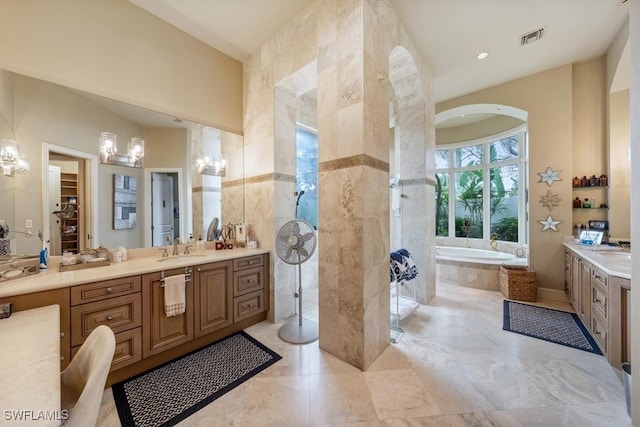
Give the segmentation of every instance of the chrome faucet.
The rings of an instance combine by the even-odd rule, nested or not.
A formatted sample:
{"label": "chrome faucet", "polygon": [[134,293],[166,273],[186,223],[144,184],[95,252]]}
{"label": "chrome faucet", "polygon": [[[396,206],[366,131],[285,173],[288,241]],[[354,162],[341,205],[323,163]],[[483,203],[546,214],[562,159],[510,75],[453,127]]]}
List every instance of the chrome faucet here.
{"label": "chrome faucet", "polygon": [[492,250],[497,251],[498,251],[498,241],[497,243],[498,236],[495,232],[491,234],[490,238],[491,242],[490,245]]}
{"label": "chrome faucet", "polygon": [[179,251],[178,246],[180,243],[180,239],[181,238],[177,237],[174,239],[173,250],[172,255],[179,255]]}

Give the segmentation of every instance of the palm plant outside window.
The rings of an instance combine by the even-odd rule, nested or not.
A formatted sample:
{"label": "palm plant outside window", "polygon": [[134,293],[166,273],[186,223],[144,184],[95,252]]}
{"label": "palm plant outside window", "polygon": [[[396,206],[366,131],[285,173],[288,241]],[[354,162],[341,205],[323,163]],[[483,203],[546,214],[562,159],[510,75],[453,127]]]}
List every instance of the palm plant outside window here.
{"label": "palm plant outside window", "polygon": [[438,236],[489,239],[494,232],[498,235],[498,240],[514,242],[526,243],[526,190],[521,183],[526,183],[526,127],[521,127],[502,134],[483,139],[447,145],[443,148],[436,151],[436,230]]}

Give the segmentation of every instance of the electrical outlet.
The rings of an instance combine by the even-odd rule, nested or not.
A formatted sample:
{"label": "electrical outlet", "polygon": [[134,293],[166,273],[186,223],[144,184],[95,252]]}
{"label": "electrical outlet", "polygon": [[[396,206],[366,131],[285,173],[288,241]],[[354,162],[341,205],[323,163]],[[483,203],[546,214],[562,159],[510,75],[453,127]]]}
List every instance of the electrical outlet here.
{"label": "electrical outlet", "polygon": [[32,220],[33,219],[26,219],[25,222],[25,228],[27,228],[28,229],[33,227]]}

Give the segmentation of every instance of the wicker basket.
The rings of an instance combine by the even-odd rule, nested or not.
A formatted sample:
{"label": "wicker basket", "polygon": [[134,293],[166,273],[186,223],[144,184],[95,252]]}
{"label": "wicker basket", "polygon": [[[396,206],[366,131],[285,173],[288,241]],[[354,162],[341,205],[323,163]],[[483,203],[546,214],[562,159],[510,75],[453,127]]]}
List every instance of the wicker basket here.
{"label": "wicker basket", "polygon": [[537,296],[536,275],[535,271],[532,271],[527,267],[508,266],[502,265],[500,271],[500,285],[502,294],[507,298],[514,300],[535,302]]}

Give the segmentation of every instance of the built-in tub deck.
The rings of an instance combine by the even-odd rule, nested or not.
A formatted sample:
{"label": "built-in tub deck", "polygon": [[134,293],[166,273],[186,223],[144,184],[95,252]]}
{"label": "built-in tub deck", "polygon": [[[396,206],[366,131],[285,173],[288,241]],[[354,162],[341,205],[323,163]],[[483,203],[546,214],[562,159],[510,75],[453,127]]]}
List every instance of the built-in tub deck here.
{"label": "built-in tub deck", "polygon": [[500,290],[499,276],[501,264],[508,265],[527,266],[527,258],[519,257],[509,253],[481,249],[443,246],[437,246],[436,251],[436,274],[438,283],[449,283],[472,288],[492,290]]}

